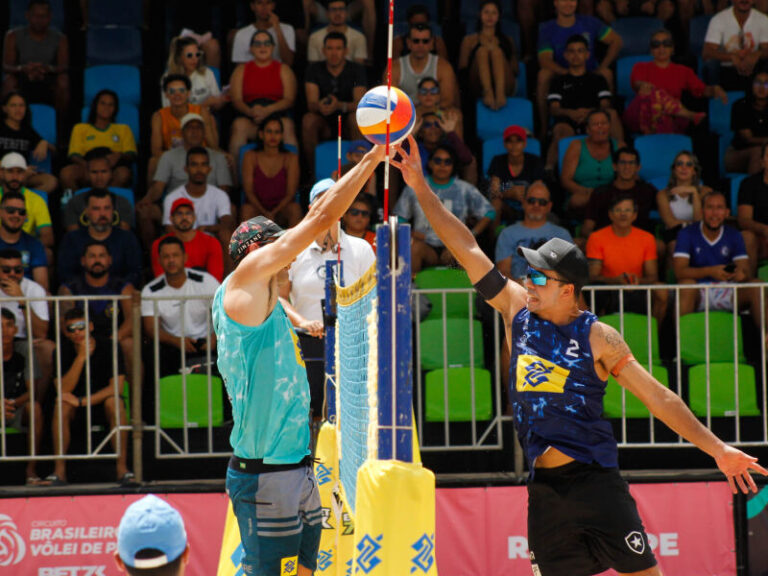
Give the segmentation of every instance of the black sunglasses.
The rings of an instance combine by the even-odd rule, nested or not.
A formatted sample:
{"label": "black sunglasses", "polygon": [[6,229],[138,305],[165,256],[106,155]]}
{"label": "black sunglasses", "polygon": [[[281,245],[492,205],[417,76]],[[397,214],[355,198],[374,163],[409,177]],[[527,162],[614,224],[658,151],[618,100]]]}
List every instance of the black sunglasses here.
{"label": "black sunglasses", "polygon": [[548,200],[541,198],[537,198],[531,197],[526,199],[526,203],[530,205],[534,205],[538,204],[538,205],[543,207],[550,203],[549,202]]}
{"label": "black sunglasses", "polygon": [[429,38],[411,38],[410,41],[414,44],[427,44],[433,39]]}
{"label": "black sunglasses", "polygon": [[12,272],[17,274],[21,274],[25,271],[24,270],[23,266],[0,266],[0,271],[1,269],[4,274],[8,274]]}
{"label": "black sunglasses", "polygon": [[657,48],[662,46],[665,47],[672,47],[674,43],[670,40],[652,40],[650,43],[650,47],[653,48]]}
{"label": "black sunglasses", "polygon": [[196,51],[198,52],[192,52],[184,54],[184,57],[189,58],[198,57],[196,58],[201,58],[204,52],[200,51]]}
{"label": "black sunglasses", "polygon": [[348,213],[352,216],[357,216],[370,217],[370,211],[366,210],[354,209],[356,208],[349,208]]}
{"label": "black sunglasses", "polygon": [[430,88],[424,88],[426,87],[419,88],[419,94],[424,95],[430,94],[435,95],[441,94],[440,93],[440,87],[438,86],[434,86]]}
{"label": "black sunglasses", "polygon": [[251,44],[251,46],[256,47],[272,46],[273,42],[270,40],[266,40],[262,41],[254,40]]}
{"label": "black sunglasses", "polygon": [[21,208],[9,206],[5,206],[7,207],[3,207],[4,211],[11,215],[16,214],[20,214],[18,215],[24,216],[27,214],[27,210],[25,208]]}
{"label": "black sunglasses", "polygon": [[448,158],[434,157],[433,156],[432,161],[436,165],[440,166],[441,165],[449,166],[453,165],[453,159],[449,157]]}

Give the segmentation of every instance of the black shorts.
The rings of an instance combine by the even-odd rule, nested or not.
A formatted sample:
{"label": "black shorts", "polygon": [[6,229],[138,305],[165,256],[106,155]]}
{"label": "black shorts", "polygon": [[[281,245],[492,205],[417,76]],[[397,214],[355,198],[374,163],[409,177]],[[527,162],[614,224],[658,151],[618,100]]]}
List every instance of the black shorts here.
{"label": "black shorts", "polygon": [[617,468],[604,468],[596,464],[573,462],[553,469],[536,469],[534,479],[529,481],[528,528],[529,547],[534,574],[538,576],[588,576],[612,568],[621,573],[630,573],[651,568],[657,563],[627,484],[621,477]]}

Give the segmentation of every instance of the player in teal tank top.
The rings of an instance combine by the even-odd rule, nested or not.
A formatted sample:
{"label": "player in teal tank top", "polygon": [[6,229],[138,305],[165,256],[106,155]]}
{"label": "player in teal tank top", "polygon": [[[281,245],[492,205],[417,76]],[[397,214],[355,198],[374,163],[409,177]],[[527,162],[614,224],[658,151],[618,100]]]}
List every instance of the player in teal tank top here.
{"label": "player in teal tank top", "polygon": [[505,278],[481,250],[471,232],[445,208],[424,179],[417,144],[409,136],[409,150],[397,147],[401,160],[394,162],[413,191],[436,233],[467,273],[479,294],[502,315],[510,359],[510,397],[513,402],[514,424],[529,460],[528,542],[533,570],[538,576],[588,576],[612,568],[620,573],[641,576],[661,576],[632,496],[617,469],[616,446],[609,423],[602,419],[602,399],[608,374],[640,399],[658,419],[715,459],[716,466],[724,473],[733,492],[758,492],[749,470],[768,475],[757,459],[721,441],[698,421],[679,396],[660,384],[636,361],[618,332],[578,306],[579,292],[589,279],[587,259],[574,244],[554,237],[537,249],[517,249],[530,265],[524,287]]}
{"label": "player in teal tank top", "polygon": [[314,238],[343,215],[384,157],[384,147],[376,146],[348,173],[312,204],[306,217],[294,227],[285,231],[262,215],[243,222],[233,234],[229,248],[235,268],[218,289],[213,300],[212,314],[218,349],[218,366],[232,404],[234,424],[230,439],[234,454],[229,463],[226,485],[239,525],[244,552],[242,563],[244,573],[250,575],[294,574],[308,576],[316,569],[321,527],[320,499],[310,457],[309,386],[296,335],[278,297],[280,283],[287,281],[287,270],[298,254],[311,244]]}

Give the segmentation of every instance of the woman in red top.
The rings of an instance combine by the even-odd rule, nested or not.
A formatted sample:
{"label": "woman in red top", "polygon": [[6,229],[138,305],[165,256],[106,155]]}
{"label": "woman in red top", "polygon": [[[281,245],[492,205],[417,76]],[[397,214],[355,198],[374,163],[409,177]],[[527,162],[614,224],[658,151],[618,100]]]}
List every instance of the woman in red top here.
{"label": "woman in red top", "polygon": [[719,98],[727,104],[727,95],[720,86],[707,86],[696,76],[692,69],[672,62],[673,48],[674,43],[670,31],[660,30],[651,37],[650,45],[653,62],[640,62],[634,65],[631,76],[631,84],[637,95],[624,112],[624,121],[627,128],[633,132],[645,134],[660,133],[684,133],[690,121],[697,125],[704,117],[705,113],[695,113],[685,108],[680,100],[684,91],[690,92],[694,97]]}
{"label": "woman in red top", "polygon": [[287,115],[294,105],[297,87],[294,72],[285,64],[273,59],[274,42],[270,34],[264,30],[257,30],[252,37],[250,50],[254,60],[237,66],[230,79],[230,93],[233,106],[241,116],[235,119],[231,127],[230,152],[234,158],[238,158],[240,148],[249,141],[256,138],[261,124],[270,115],[277,114],[281,115],[285,144],[297,146],[294,122]]}
{"label": "woman in red top", "polygon": [[283,125],[279,116],[273,115],[264,120],[258,134],[262,146],[257,150],[250,150],[244,154],[242,169],[242,179],[245,198],[242,208],[242,217],[244,221],[261,214],[285,227],[292,227],[302,219],[302,211],[295,199],[299,178],[299,163],[297,155],[284,149],[283,144]]}

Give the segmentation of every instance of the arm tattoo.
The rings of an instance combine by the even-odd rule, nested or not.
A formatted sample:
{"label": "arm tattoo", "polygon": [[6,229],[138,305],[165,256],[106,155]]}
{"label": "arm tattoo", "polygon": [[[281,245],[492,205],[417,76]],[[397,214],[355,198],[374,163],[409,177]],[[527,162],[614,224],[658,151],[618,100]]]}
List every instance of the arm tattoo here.
{"label": "arm tattoo", "polygon": [[619,334],[613,331],[606,331],[605,338],[606,342],[611,346],[615,348],[619,348],[623,344],[623,340]]}

